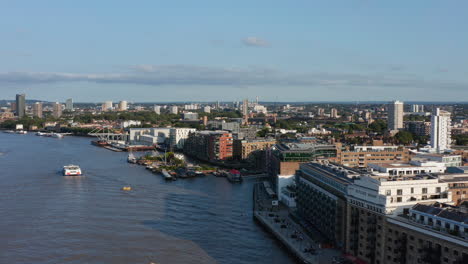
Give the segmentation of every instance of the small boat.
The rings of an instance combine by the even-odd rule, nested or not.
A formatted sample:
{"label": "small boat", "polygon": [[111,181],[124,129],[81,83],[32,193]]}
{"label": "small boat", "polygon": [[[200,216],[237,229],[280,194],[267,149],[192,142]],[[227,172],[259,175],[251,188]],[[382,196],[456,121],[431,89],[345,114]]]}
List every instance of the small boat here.
{"label": "small boat", "polygon": [[136,157],[132,154],[134,153],[130,153],[127,158],[127,162],[135,164],[136,162],[137,164],[137,160]]}
{"label": "small boat", "polygon": [[27,131],[23,130],[20,130],[15,132],[18,134],[27,134]]}
{"label": "small boat", "polygon": [[121,190],[126,191],[130,191],[133,189],[129,186],[125,186],[121,188]]}
{"label": "small boat", "polygon": [[63,175],[66,176],[78,176],[82,175],[82,173],[80,167],[76,165],[68,165],[63,167]]}
{"label": "small boat", "polygon": [[53,138],[59,138],[59,139],[63,138],[63,135],[62,134],[54,133],[51,135]]}
{"label": "small boat", "polygon": [[242,182],[242,178],[241,173],[237,170],[235,169],[231,169],[227,174],[227,178],[230,182],[234,183],[238,183]]}
{"label": "small boat", "polygon": [[173,180],[173,176],[169,174],[169,172],[165,169],[163,169],[162,172],[163,175],[166,180]]}
{"label": "small boat", "polygon": [[44,136],[47,134],[43,132],[37,132],[36,135],[39,136]]}

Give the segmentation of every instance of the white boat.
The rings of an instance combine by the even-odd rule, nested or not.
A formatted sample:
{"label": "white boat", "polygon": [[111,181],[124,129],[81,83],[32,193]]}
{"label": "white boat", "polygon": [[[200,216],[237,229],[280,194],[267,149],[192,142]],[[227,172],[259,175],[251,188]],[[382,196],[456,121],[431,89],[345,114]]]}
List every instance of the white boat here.
{"label": "white boat", "polygon": [[166,169],[163,169],[162,172],[163,175],[166,180],[172,180],[173,178],[168,172]]}
{"label": "white boat", "polygon": [[27,131],[23,130],[20,130],[15,132],[18,134],[27,134]]}
{"label": "white boat", "polygon": [[136,163],[137,161],[136,157],[132,154],[134,153],[130,153],[127,158],[127,161],[130,163]]}
{"label": "white boat", "polygon": [[44,136],[47,134],[43,132],[37,132],[36,135],[39,136]]}
{"label": "white boat", "polygon": [[63,135],[62,134],[54,133],[52,135],[53,138],[63,138]]}
{"label": "white boat", "polygon": [[80,167],[76,165],[68,165],[63,167],[63,175],[66,176],[78,176],[82,175],[82,173]]}

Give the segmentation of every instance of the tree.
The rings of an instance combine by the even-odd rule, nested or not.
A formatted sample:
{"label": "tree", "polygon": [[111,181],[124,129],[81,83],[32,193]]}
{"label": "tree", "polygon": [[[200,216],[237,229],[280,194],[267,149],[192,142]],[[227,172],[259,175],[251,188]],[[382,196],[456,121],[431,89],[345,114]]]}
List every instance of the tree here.
{"label": "tree", "polygon": [[404,144],[408,144],[412,142],[413,140],[413,134],[407,131],[399,131],[395,136],[395,138],[399,143]]}
{"label": "tree", "polygon": [[369,130],[373,132],[377,132],[380,133],[384,132],[387,128],[387,123],[383,120],[379,119],[377,120],[376,120],[369,125]]}

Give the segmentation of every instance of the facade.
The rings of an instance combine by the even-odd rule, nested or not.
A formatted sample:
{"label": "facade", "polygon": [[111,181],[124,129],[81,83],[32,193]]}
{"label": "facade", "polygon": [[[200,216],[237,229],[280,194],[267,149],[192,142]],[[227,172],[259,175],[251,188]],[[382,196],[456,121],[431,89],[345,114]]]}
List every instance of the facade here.
{"label": "facade", "polygon": [[53,104],[53,114],[52,112],[53,117],[58,118],[60,118],[62,115],[62,104],[61,104],[58,102],[57,102]]}
{"label": "facade", "polygon": [[450,190],[452,194],[452,201],[455,205],[459,205],[465,201],[468,201],[468,173],[461,173],[457,174],[444,174],[438,175],[439,179],[442,181],[447,183]]}
{"label": "facade", "polygon": [[74,100],[70,98],[66,100],[65,106],[65,110],[72,111],[74,110],[73,101]]}
{"label": "facade", "polygon": [[42,118],[43,116],[43,107],[41,102],[36,102],[33,106],[32,108],[33,112],[33,116],[35,117]]}
{"label": "facade", "polygon": [[121,111],[127,111],[128,107],[128,105],[127,101],[120,101],[118,105],[118,110]]}
{"label": "facade", "polygon": [[165,144],[168,140],[170,132],[170,128],[130,128],[128,134],[128,140],[130,144],[143,144],[148,145],[161,144]]}
{"label": "facade", "polygon": [[170,129],[169,138],[169,142],[171,149],[179,149],[177,150],[183,149],[186,140],[189,136],[190,133],[193,133],[197,130],[193,128],[172,128]]}
{"label": "facade", "polygon": [[382,163],[395,163],[408,162],[410,158],[409,150],[403,147],[395,146],[355,146],[348,148],[343,149],[340,143],[337,144],[337,153],[336,158],[332,160],[340,165],[357,168],[365,168],[371,163],[381,164]]}
{"label": "facade", "polygon": [[16,117],[17,115],[20,119],[21,118],[25,116],[26,106],[25,98],[25,94],[17,94],[16,97]]}
{"label": "facade", "polygon": [[394,101],[388,105],[388,129],[391,130],[398,130],[403,128],[403,102],[398,101]]}
{"label": "facade", "polygon": [[401,163],[381,164],[369,163],[368,168],[372,170],[374,174],[384,176],[408,176],[424,174],[433,173],[443,173],[446,171],[446,167],[444,163],[433,161],[423,161],[413,160],[408,163]]}
{"label": "facade", "polygon": [[450,112],[444,111],[436,108],[431,117],[431,148],[438,152],[442,152],[446,150],[450,149],[451,141],[451,123]]}
{"label": "facade", "polygon": [[190,133],[184,144],[184,153],[198,158],[202,160],[211,161],[221,161],[231,159],[233,155],[233,143],[232,134],[228,132],[224,131],[194,131],[196,132]]}
{"label": "facade", "polygon": [[233,154],[234,158],[236,158],[240,160],[244,160],[248,158],[252,152],[260,150],[264,150],[276,144],[276,140],[272,139],[268,140],[269,139],[261,140],[242,140],[238,139],[233,141],[234,142],[233,147]]}

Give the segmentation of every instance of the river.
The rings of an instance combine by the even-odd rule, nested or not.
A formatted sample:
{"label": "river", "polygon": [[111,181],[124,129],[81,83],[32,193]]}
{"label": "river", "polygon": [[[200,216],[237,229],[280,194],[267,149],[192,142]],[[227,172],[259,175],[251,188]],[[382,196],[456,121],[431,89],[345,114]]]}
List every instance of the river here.
{"label": "river", "polygon": [[[271,235],[264,231],[252,218],[252,191],[255,180],[246,180],[241,184],[231,184],[226,179],[210,176],[169,182],[137,165],[126,163],[126,153],[118,153],[91,145],[89,138],[67,137],[60,139],[41,137],[30,134],[24,135],[0,133],[0,263],[100,263],[226,263],[291,263],[295,262]],[[85,175],[80,177],[65,177],[61,175],[61,167],[68,164],[80,165]],[[120,188],[127,185],[133,187],[133,191],[125,192]]]}

